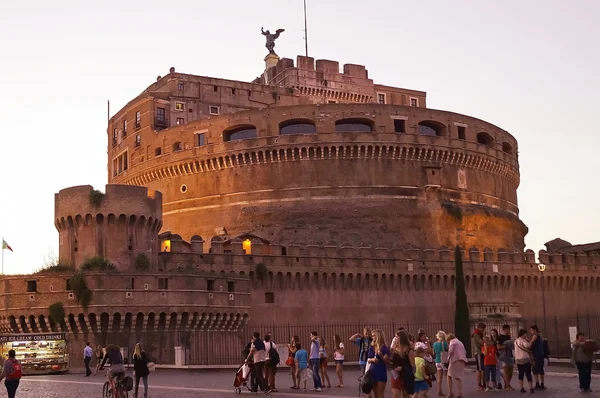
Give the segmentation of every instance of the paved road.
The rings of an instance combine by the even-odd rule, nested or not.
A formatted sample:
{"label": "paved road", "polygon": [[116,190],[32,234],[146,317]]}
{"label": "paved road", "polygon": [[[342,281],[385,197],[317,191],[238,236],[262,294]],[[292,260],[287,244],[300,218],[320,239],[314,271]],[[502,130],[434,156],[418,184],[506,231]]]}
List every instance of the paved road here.
{"label": "paved road", "polygon": [[[161,398],[165,397],[188,398],[235,397],[232,386],[234,371],[196,371],[158,370],[150,375],[150,389],[149,398]],[[53,376],[31,376],[23,378],[17,394],[17,398],[62,398],[101,397],[102,386],[105,378],[99,375],[86,378],[77,372],[65,375]],[[342,389],[331,388],[319,393],[309,391],[305,393],[290,390],[291,380],[289,373],[282,368],[277,377],[278,394],[273,392],[272,396],[289,397],[303,397],[307,398],[322,397],[355,398],[359,395],[357,385],[358,371],[353,369],[347,369],[345,373],[346,379],[346,388]],[[547,383],[549,390],[536,393],[536,396],[548,398],[586,396],[584,397],[600,397],[600,377],[594,377],[592,384],[593,389],[595,382],[598,392],[582,395],[578,389],[578,383],[575,375],[568,373],[550,373]],[[474,375],[469,373],[464,391],[466,397],[486,396],[486,394],[474,391],[475,384]],[[494,397],[520,397],[519,392],[502,392],[493,394]],[[388,386],[385,397],[391,397],[391,391]],[[251,396],[248,391],[244,391],[241,396]],[[330,372],[332,382],[336,379],[334,373]],[[434,392],[429,397],[438,396]],[[0,397],[5,396],[2,390]],[[550,369],[553,370],[562,371],[562,369]]]}

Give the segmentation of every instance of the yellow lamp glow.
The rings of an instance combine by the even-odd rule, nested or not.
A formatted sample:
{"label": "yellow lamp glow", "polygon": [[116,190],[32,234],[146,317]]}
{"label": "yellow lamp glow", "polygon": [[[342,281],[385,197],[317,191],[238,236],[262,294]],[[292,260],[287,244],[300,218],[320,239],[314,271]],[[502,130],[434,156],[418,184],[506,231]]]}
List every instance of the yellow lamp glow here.
{"label": "yellow lamp glow", "polygon": [[251,254],[251,241],[248,239],[247,239],[243,241],[243,249],[245,254]]}
{"label": "yellow lamp glow", "polygon": [[161,244],[161,252],[170,252],[171,250],[171,241],[169,240],[163,240]]}
{"label": "yellow lamp glow", "polygon": [[541,263],[539,264],[538,265],[538,269],[540,272],[544,272],[546,268],[546,265]]}

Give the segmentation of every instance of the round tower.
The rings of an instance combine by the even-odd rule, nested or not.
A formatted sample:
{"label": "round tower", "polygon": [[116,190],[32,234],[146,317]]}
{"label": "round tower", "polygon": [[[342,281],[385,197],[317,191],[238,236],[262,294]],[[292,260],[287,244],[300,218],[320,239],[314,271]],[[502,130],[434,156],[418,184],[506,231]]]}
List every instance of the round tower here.
{"label": "round tower", "polygon": [[109,261],[119,270],[135,269],[135,258],[140,254],[145,254],[153,267],[157,263],[158,248],[158,233],[162,225],[162,193],[155,191],[150,191],[144,187],[108,184],[105,193],[95,190],[89,185],[66,188],[55,194],[55,225],[59,233],[59,257],[62,264],[70,264],[78,268],[87,260],[94,257],[101,257]]}

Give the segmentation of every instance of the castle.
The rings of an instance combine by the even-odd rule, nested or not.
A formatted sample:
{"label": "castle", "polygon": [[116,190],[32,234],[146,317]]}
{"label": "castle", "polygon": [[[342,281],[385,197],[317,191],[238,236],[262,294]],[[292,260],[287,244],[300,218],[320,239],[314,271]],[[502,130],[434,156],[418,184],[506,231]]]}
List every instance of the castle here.
{"label": "castle", "polygon": [[[55,195],[55,225],[59,232],[60,261],[78,268],[91,258],[106,258],[116,269],[85,272],[92,299],[84,310],[69,285],[71,273],[48,272],[25,276],[6,276],[0,289],[5,305],[0,311],[0,325],[6,334],[63,330],[82,342],[79,336],[158,331],[240,331],[249,324],[364,322],[384,322],[392,317],[415,322],[454,320],[454,246],[461,246],[465,263],[465,281],[473,318],[533,319],[541,317],[543,288],[548,316],[571,316],[574,305],[579,311],[594,310],[600,287],[600,250],[595,246],[573,246],[557,239],[538,255],[547,267],[542,281],[534,251],[524,251],[525,224],[520,220],[517,199],[519,181],[518,146],[514,137],[499,127],[473,117],[427,108],[425,92],[374,84],[364,66],[339,63],[299,56],[296,61],[284,58],[271,63],[260,77],[249,83],[184,74],[172,69],[111,117],[108,127],[108,182],[104,194],[88,186],[66,188]],[[49,304],[63,302],[66,319],[49,320]]]}

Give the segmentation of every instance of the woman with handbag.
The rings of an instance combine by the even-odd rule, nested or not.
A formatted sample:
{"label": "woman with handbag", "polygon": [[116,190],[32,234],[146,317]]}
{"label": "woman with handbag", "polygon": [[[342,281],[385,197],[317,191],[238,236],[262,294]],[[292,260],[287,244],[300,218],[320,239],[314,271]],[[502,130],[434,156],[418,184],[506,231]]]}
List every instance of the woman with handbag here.
{"label": "woman with handbag", "polygon": [[291,376],[292,376],[293,385],[290,389],[300,389],[300,384],[298,378],[298,370],[296,365],[295,356],[297,350],[296,348],[296,344],[299,343],[299,336],[293,335],[290,344],[288,344],[288,358],[286,361],[286,365],[290,367]]}
{"label": "woman with handbag", "polygon": [[383,331],[378,329],[373,331],[373,337],[372,348],[369,352],[369,356],[368,363],[371,364],[370,369],[374,378],[374,382],[373,392],[374,398],[384,398],[385,389],[387,382],[387,365],[389,364],[391,352],[385,342],[385,337]]}
{"label": "woman with handbag", "polygon": [[392,387],[393,398],[407,398],[414,394],[415,380],[414,376],[415,358],[413,349],[407,333],[403,330],[396,333],[397,337],[392,348],[391,365],[392,372],[391,389]]}
{"label": "woman with handbag", "polygon": [[531,345],[527,339],[527,332],[524,328],[518,331],[518,338],[515,342],[514,348],[515,360],[518,370],[518,377],[522,393],[527,392],[524,388],[524,377],[526,377],[529,385],[530,392],[534,394],[532,379],[533,381],[532,374],[533,356],[531,350]]}
{"label": "woman with handbag", "polygon": [[334,353],[334,358],[336,366],[336,372],[338,379],[338,383],[337,388],[344,388],[343,377],[343,372],[342,368],[344,360],[344,355],[345,349],[344,345],[341,340],[340,336],[336,334],[334,337],[335,350]]}
{"label": "woman with handbag", "polygon": [[138,342],[135,347],[133,359],[134,367],[135,387],[134,394],[134,398],[138,398],[138,391],[139,387],[140,379],[142,379],[144,384],[144,398],[148,398],[148,376],[150,372],[149,364],[153,365],[149,360],[148,356],[142,349],[141,345]]}

